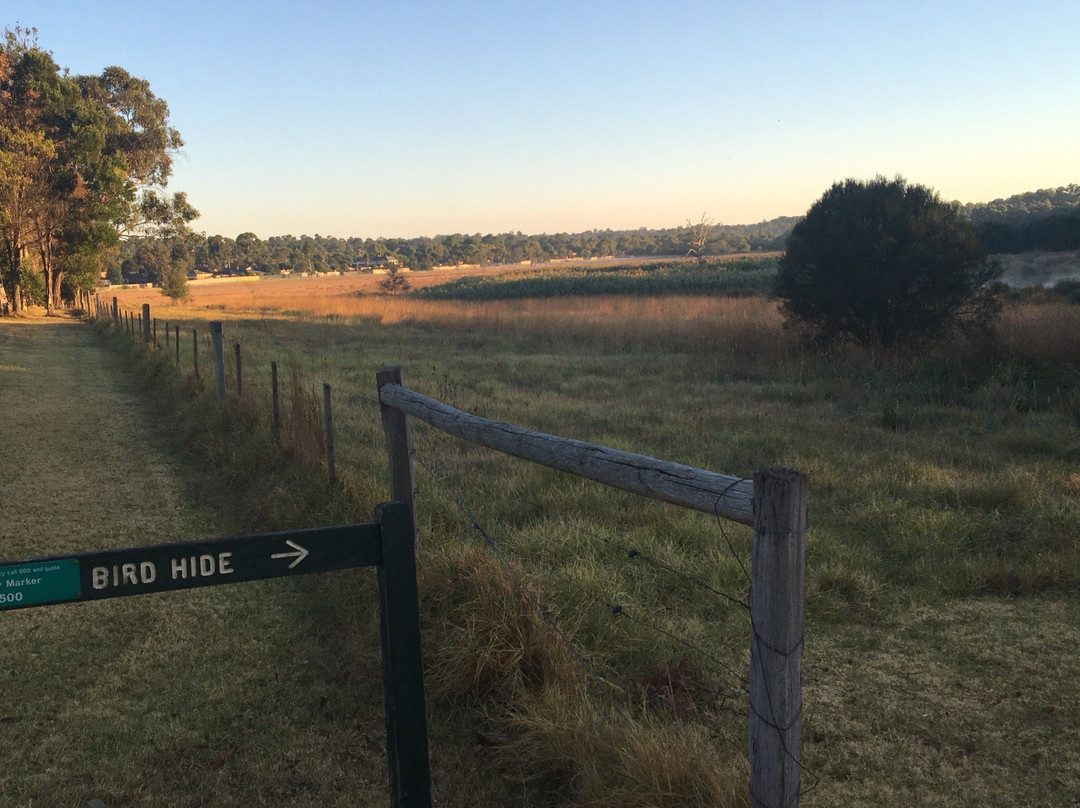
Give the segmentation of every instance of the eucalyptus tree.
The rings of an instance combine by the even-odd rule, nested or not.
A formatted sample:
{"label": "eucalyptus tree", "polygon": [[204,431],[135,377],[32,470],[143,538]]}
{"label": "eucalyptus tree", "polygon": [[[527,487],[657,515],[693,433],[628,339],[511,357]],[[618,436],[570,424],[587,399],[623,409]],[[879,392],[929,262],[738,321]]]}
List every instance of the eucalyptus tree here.
{"label": "eucalyptus tree", "polygon": [[18,286],[29,262],[44,276],[46,308],[51,313],[60,302],[65,274],[71,277],[78,288],[92,288],[107,254],[125,234],[163,235],[177,232],[198,215],[182,194],[166,197],[163,190],[171,173],[172,153],[183,144],[178,132],[169,125],[167,104],[152,93],[147,82],[118,67],[108,67],[98,76],[72,76],[58,66],[51,54],[37,46],[35,29],[6,29],[0,49],[0,218],[0,278],[18,306]]}

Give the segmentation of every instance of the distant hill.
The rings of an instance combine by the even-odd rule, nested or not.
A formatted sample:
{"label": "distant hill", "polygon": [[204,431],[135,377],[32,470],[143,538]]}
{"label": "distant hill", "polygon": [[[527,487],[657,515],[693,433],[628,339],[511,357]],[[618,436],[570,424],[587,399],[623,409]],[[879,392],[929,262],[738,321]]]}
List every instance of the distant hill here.
{"label": "distant hill", "polygon": [[1080,249],[1080,184],[1071,184],[1066,186],[1024,193],[986,203],[968,204],[961,206],[971,219],[979,238],[987,252],[1012,254],[1034,251],[1046,251],[1055,252]]}
{"label": "distant hill", "polygon": [[1080,208],[1080,184],[1071,184],[1066,186],[1023,193],[985,203],[970,203],[961,205],[976,226],[988,222],[999,223],[1006,220],[1013,222],[1074,212]]}

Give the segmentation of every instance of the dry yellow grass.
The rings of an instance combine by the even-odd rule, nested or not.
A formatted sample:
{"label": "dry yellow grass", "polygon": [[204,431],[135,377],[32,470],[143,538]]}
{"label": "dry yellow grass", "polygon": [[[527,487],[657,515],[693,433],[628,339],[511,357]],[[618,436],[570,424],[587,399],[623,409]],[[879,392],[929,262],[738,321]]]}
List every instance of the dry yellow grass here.
{"label": "dry yellow grass", "polygon": [[1023,356],[1042,362],[1080,364],[1080,307],[1061,302],[1018,303],[1008,309],[1000,324],[1000,333],[1003,343]]}
{"label": "dry yellow grass", "polygon": [[[187,305],[175,307],[156,289],[136,288],[104,290],[103,300],[116,296],[121,307],[134,308],[148,302],[156,316],[184,318],[201,309],[218,310],[233,315],[274,311],[306,316],[360,319],[384,325],[414,324],[465,331],[475,330],[539,336],[554,335],[619,342],[632,347],[663,347],[676,350],[718,349],[726,355],[749,359],[790,357],[796,344],[782,329],[782,317],[775,302],[757,297],[733,298],[707,295],[611,296],[536,298],[476,302],[466,301],[429,301],[375,294],[377,279],[371,276],[349,275],[340,277],[279,279],[194,286]],[[449,280],[462,273],[412,273],[413,287]]]}

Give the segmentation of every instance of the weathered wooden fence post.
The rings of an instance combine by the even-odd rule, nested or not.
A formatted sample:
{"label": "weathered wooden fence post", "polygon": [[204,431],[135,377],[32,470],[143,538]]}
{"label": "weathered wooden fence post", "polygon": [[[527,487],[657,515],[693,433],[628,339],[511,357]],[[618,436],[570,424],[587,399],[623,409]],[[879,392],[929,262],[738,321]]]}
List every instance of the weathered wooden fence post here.
{"label": "weathered wooden fence post", "polygon": [[210,321],[209,326],[212,342],[212,349],[215,368],[216,395],[218,405],[223,405],[225,396],[225,371],[223,341],[223,321]]}
{"label": "weathered wooden fence post", "polygon": [[115,330],[120,331],[120,318],[118,304],[118,298],[114,296],[112,299],[112,313]]}
{"label": "weathered wooden fence post", "polygon": [[801,658],[803,646],[804,574],[807,520],[807,478],[794,470],[781,468],[758,471],[754,478],[754,530],[752,555],[751,622],[752,627],[749,694],[749,748],[751,805],[755,808],[789,808],[798,804],[800,781],[800,742],[802,703],[801,682]]}
{"label": "weathered wooden fence post", "polygon": [[279,399],[278,376],[278,370],[276,361],[271,361],[271,368],[272,408],[272,429],[275,441],[280,440],[280,414]]}
{"label": "weathered wooden fence post", "polygon": [[[402,411],[384,404],[380,398],[380,408],[389,457],[390,494],[391,500],[403,502],[408,506],[411,513],[415,514],[415,487],[410,428],[407,416]],[[404,375],[401,366],[384,367],[377,371],[377,389],[389,384],[395,384],[404,387]],[[414,544],[417,538],[414,531]]]}
{"label": "weathered wooden fence post", "polygon": [[332,489],[336,483],[336,475],[334,449],[334,436],[331,397],[331,386],[327,383],[323,383],[323,390],[325,442],[328,486]]}
{"label": "weathered wooden fence post", "polygon": [[236,375],[236,393],[238,399],[242,397],[242,372],[241,349],[241,344],[237,342],[234,346]]}

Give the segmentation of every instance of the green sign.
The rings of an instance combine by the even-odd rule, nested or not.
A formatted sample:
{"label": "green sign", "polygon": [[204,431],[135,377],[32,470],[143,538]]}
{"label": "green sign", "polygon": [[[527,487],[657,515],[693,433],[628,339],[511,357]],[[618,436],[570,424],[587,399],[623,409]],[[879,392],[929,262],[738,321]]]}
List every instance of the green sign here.
{"label": "green sign", "polygon": [[0,563],[0,611],[65,602],[91,600],[209,586],[382,564],[382,530],[378,522],[307,529],[269,534],[117,549]]}
{"label": "green sign", "polygon": [[79,600],[81,590],[79,561],[72,559],[57,560],[29,561],[0,566],[0,609],[16,608],[40,603]]}

